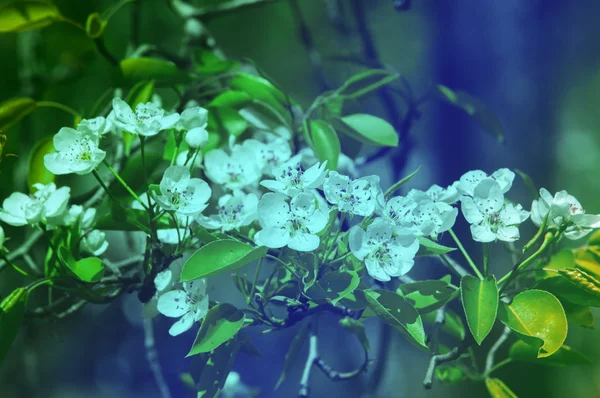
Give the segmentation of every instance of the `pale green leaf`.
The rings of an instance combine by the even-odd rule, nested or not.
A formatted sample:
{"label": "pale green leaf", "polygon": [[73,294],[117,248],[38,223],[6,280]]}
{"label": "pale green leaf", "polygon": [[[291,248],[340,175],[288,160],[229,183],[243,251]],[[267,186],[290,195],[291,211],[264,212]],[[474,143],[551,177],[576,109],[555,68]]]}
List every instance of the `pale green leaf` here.
{"label": "pale green leaf", "polygon": [[186,357],[209,352],[232,339],[238,332],[242,328],[245,318],[244,314],[231,304],[222,303],[210,309],[202,322],[202,324],[190,351]]}
{"label": "pale green leaf", "polygon": [[495,278],[492,274],[485,279],[481,280],[471,275],[465,275],[461,280],[461,293],[463,306],[470,331],[478,344],[480,345],[491,330],[495,321],[498,308],[499,298],[498,289]]}

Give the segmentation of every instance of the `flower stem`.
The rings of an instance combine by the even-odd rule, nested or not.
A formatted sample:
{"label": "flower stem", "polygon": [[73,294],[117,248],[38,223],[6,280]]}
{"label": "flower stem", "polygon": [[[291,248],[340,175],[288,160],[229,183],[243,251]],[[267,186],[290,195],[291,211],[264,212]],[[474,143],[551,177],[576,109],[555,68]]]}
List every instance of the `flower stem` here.
{"label": "flower stem", "polygon": [[115,203],[120,204],[120,202],[116,199],[112,193],[103,181],[96,170],[92,170],[92,172],[94,176],[97,180],[101,186],[104,190]]}
{"label": "flower stem", "polygon": [[261,258],[258,263],[254,278],[252,285],[251,291],[248,297],[247,298],[247,304],[250,304],[252,301],[258,280],[263,261],[263,258]]}
{"label": "flower stem", "polygon": [[20,268],[10,260],[8,259],[4,253],[0,250],[0,259],[1,259],[6,262],[6,263],[12,267],[18,272],[24,276],[29,277],[30,275],[25,271]]}
{"label": "flower stem", "polygon": [[491,244],[489,243],[483,243],[482,247],[483,249],[483,271],[484,275],[488,276],[489,267],[489,263],[491,255]]}
{"label": "flower stem", "polygon": [[82,115],[80,114],[72,108],[63,104],[52,101],[38,101],[40,102],[36,102],[36,106],[39,107],[49,107],[59,109],[71,114],[72,115],[76,118],[82,118]]}
{"label": "flower stem", "polygon": [[302,279],[295,271],[291,266],[280,259],[279,258],[272,255],[267,254],[265,257],[273,260],[279,263],[285,268],[291,272],[296,278],[301,279]]}
{"label": "flower stem", "polygon": [[452,229],[447,230],[457,245],[459,249],[476,275],[481,279],[483,279],[483,276],[471,258],[468,254],[460,241]]}
{"label": "flower stem", "polygon": [[510,282],[511,280],[515,278],[519,271],[523,270],[525,268],[538,257],[541,253],[545,251],[548,246],[554,241],[555,237],[554,233],[548,232],[545,236],[542,245],[529,257],[523,261],[515,265],[512,270],[499,280],[498,283],[499,284],[505,283],[504,284],[499,291],[502,292]]}
{"label": "flower stem", "polygon": [[149,211],[149,208],[129,186],[112,167],[106,160],[102,161],[109,170],[121,184],[132,196],[133,198],[139,202],[146,211]]}

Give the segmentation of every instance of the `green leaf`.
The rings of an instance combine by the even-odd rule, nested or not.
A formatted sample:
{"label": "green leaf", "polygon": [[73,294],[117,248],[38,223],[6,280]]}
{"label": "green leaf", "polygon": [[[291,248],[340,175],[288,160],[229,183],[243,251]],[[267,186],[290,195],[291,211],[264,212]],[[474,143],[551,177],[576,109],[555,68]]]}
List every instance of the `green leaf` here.
{"label": "green leaf", "polygon": [[60,246],[58,252],[58,256],[61,262],[79,279],[84,282],[94,283],[100,281],[104,274],[105,269],[101,259],[96,257],[85,258],[78,261],[75,260],[66,246]]}
{"label": "green leaf", "polygon": [[440,98],[453,105],[463,110],[469,115],[475,119],[481,129],[493,136],[498,142],[502,143],[504,140],[504,135],[503,128],[499,121],[496,117],[481,101],[462,91],[454,91],[443,85],[437,85],[437,93]]}
{"label": "green leaf", "polygon": [[27,301],[28,291],[24,288],[17,288],[8,295],[0,304],[0,366],[1,366],[17,335],[24,317]]}
{"label": "green leaf", "polygon": [[404,298],[396,293],[384,290],[365,290],[365,296],[372,310],[387,323],[403,333],[407,332],[420,346],[427,347],[425,341],[426,338],[421,317],[415,308]]}
{"label": "green leaf", "polygon": [[34,147],[29,156],[29,163],[27,179],[30,192],[34,192],[33,185],[37,183],[46,184],[56,181],[56,176],[47,170],[44,164],[44,155],[54,152],[53,137],[46,137],[39,141]]}
{"label": "green leaf", "polygon": [[229,60],[218,57],[214,52],[204,49],[199,49],[194,58],[196,72],[203,75],[215,75],[227,72],[240,66],[239,62]]}
{"label": "green leaf", "polygon": [[126,98],[126,101],[130,106],[134,111],[138,104],[150,102],[152,99],[154,93],[154,89],[155,83],[153,79],[149,81],[141,81],[135,84],[129,91]]}
{"label": "green leaf", "polygon": [[262,246],[255,248],[247,244],[233,240],[219,240],[207,244],[195,252],[185,263],[181,275],[181,282],[212,276],[228,270],[232,270],[248,264],[263,257],[267,254],[268,248]]}
{"label": "green leaf", "polygon": [[435,256],[448,253],[457,249],[455,248],[447,247],[439,244],[431,240],[424,237],[418,237],[420,245],[419,251],[416,256]]}
{"label": "green leaf", "polygon": [[17,98],[12,98],[1,103],[0,104],[0,131],[5,130],[15,124],[36,109],[36,102],[30,98],[23,98],[19,97]]}
{"label": "green leaf", "polygon": [[412,283],[402,284],[398,287],[397,293],[399,293],[413,305],[421,315],[436,310],[459,295],[458,289],[444,280],[427,280]]}
{"label": "green leaf", "polygon": [[447,365],[444,365],[436,367],[435,372],[436,377],[442,384],[449,385],[455,385],[467,380],[467,377],[462,369],[456,366]]}
{"label": "green leaf", "polygon": [[393,126],[383,119],[367,114],[354,114],[348,116],[334,119],[336,130],[348,135],[353,138],[359,141],[370,145],[379,146],[387,146],[394,147],[398,146],[398,135]]}
{"label": "green leaf", "polygon": [[535,286],[536,289],[540,289],[551,293],[562,301],[567,301],[574,304],[585,306],[600,307],[600,295],[592,293],[587,290],[583,289],[578,285],[561,276],[551,277],[538,282]]}
{"label": "green leaf", "polygon": [[[464,325],[460,316],[450,309],[446,307],[446,318],[444,323],[441,329],[450,335],[462,341],[465,337],[465,329]],[[433,324],[435,322],[436,312],[430,312],[422,315],[423,321],[429,324]]]}
{"label": "green leaf", "polygon": [[96,12],[89,15],[86,21],[86,25],[85,27],[87,36],[92,39],[96,39],[102,36],[107,25],[108,21],[101,18],[99,13]]}
{"label": "green leaf", "polygon": [[590,360],[570,347],[566,345],[561,346],[554,354],[548,357],[542,358],[537,358],[538,351],[537,347],[531,345],[519,340],[512,345],[509,351],[509,357],[514,360],[519,361],[530,362],[543,365],[563,367],[573,365],[584,365],[591,364]]}
{"label": "green leaf", "polygon": [[486,386],[492,398],[518,398],[501,380],[494,378],[487,378],[486,381]]}
{"label": "green leaf", "polygon": [[198,398],[211,398],[220,396],[220,393],[232,368],[240,347],[239,339],[237,338],[217,347],[213,352],[201,354],[196,358],[200,358],[199,369],[194,369],[196,374],[200,375],[200,380],[196,383],[197,395]]}
{"label": "green leaf", "polygon": [[525,341],[529,343],[533,341],[531,337],[541,340],[543,343],[538,351],[538,357],[548,357],[557,351],[562,345],[566,338],[568,325],[564,310],[558,299],[548,292],[540,290],[529,290],[521,293],[515,297],[510,305],[503,303],[502,302],[498,310],[498,317],[502,323],[516,332],[525,337]]}
{"label": "green leaf", "polygon": [[14,0],[0,6],[0,33],[13,32],[19,32],[36,29],[40,29],[62,19],[62,17],[57,7],[47,1],[39,0]]}
{"label": "green leaf", "polygon": [[339,94],[348,99],[354,99],[366,94],[383,86],[397,79],[400,75],[396,73],[385,70],[377,69],[372,69],[357,74],[348,79],[338,90]]}
{"label": "green leaf", "polygon": [[154,80],[169,84],[187,83],[192,79],[187,73],[180,71],[174,63],[155,58],[143,58],[131,58],[122,60],[120,64],[120,68],[125,79],[133,82]]}
{"label": "green leaf", "polygon": [[341,146],[339,138],[336,132],[330,124],[322,120],[315,120],[310,122],[310,131],[313,150],[314,150],[320,162],[324,162],[327,161],[327,169],[332,170],[336,170],[338,165],[338,161],[341,150]]}
{"label": "green leaf", "polygon": [[360,279],[357,273],[353,271],[346,271],[338,270],[327,273],[306,291],[307,296],[316,302],[325,301],[329,301],[334,305],[336,305],[338,301],[344,298],[358,287]]}
{"label": "green leaf", "polygon": [[231,304],[222,303],[210,309],[202,322],[202,324],[190,351],[186,357],[209,352],[215,349],[233,338],[238,332],[242,328],[245,318],[244,314]]}
{"label": "green leaf", "polygon": [[242,91],[230,90],[220,94],[208,103],[208,106],[213,107],[228,107],[232,108],[239,109],[247,105],[252,102],[252,98],[246,93]]}
{"label": "green leaf", "polygon": [[248,128],[248,122],[235,109],[227,107],[209,108],[209,116],[208,127],[210,131],[219,130],[226,140],[231,135],[238,137]]}
{"label": "green leaf", "polygon": [[590,307],[581,305],[573,304],[567,301],[561,301],[561,303],[565,312],[567,319],[569,325],[575,325],[591,329],[594,329],[594,317]]}
{"label": "green leaf", "polygon": [[498,308],[499,299],[498,288],[496,283],[495,276],[491,275],[482,280],[470,275],[465,275],[461,280],[461,295],[468,326],[477,343],[480,345],[491,330],[495,321]]}
{"label": "green leaf", "polygon": [[283,117],[289,121],[289,114],[282,104],[287,104],[287,98],[280,90],[267,80],[261,77],[242,72],[238,72],[235,78],[231,80],[229,85],[231,89],[245,92],[253,99],[258,100],[265,103],[278,112]]}
{"label": "green leaf", "polygon": [[370,351],[370,345],[365,331],[365,327],[363,323],[359,321],[349,317],[345,317],[339,321],[339,324],[357,337],[363,347],[366,351]]}
{"label": "green leaf", "polygon": [[303,345],[307,337],[309,330],[309,324],[305,323],[295,336],[291,343],[287,353],[286,352],[284,367],[280,376],[273,390],[277,390],[285,380],[286,376],[289,372],[294,364],[298,359]]}
{"label": "green leaf", "polygon": [[351,293],[345,296],[340,302],[343,306],[351,310],[357,311],[365,309],[368,305],[365,294],[364,293],[363,288],[359,283],[359,287]]}

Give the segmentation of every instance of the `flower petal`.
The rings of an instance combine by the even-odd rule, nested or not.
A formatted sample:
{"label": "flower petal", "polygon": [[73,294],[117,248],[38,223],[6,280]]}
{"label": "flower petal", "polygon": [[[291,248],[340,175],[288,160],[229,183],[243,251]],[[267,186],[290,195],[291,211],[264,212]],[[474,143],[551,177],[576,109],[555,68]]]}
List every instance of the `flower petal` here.
{"label": "flower petal", "polygon": [[175,290],[162,294],[159,298],[158,305],[157,307],[159,312],[168,317],[179,317],[185,314],[190,311],[190,304],[188,303],[187,296],[186,292],[182,290]]}

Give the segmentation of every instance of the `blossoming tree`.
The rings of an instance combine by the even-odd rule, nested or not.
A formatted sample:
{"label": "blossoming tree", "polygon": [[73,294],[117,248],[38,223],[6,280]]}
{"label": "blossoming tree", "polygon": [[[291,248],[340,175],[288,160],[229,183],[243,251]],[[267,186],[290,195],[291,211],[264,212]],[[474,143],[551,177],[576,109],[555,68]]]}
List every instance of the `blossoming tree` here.
{"label": "blossoming tree", "polygon": [[[223,390],[239,388],[239,374],[229,372],[236,356],[253,350],[252,336],[294,327],[300,328],[285,360],[291,361],[305,340],[310,347],[297,395],[309,396],[311,369],[317,368],[335,382],[360,376],[373,363],[363,322],[374,317],[388,324],[432,358],[424,371],[424,388],[431,388],[434,377],[448,384],[464,380],[484,381],[492,397],[514,397],[508,386],[492,376],[496,370],[512,361],[540,362],[547,358],[565,365],[583,359],[565,344],[569,324],[588,325],[589,306],[600,306],[600,235],[591,233],[600,226],[600,215],[587,214],[575,198],[563,190],[553,195],[543,187],[530,204],[520,205],[509,200],[515,173],[506,167],[490,174],[481,170],[469,171],[445,189],[435,184],[425,191],[410,189],[402,196],[396,192],[409,186],[416,171],[384,191],[378,175],[359,176],[352,159],[342,153],[339,134],[372,147],[397,147],[399,133],[384,120],[367,114],[346,114],[344,103],[396,82],[398,74],[380,69],[367,70],[352,77],[338,89],[326,92],[305,109],[253,65],[240,65],[219,57],[209,58],[214,72],[211,76],[180,68],[168,61],[136,54],[113,65],[120,74],[97,107],[77,117],[32,154],[31,164],[42,164],[45,169],[31,167],[29,193],[15,192],[3,199],[0,221],[8,226],[27,229],[28,239],[18,243],[0,226],[0,271],[21,273],[27,282],[6,295],[0,305],[0,361],[5,357],[25,318],[31,314],[69,315],[88,303],[101,304],[117,299],[124,292],[137,292],[146,319],[162,316],[176,319],[168,331],[174,337],[184,333],[197,333],[188,355],[203,358],[204,372],[185,378],[198,397],[215,397]],[[318,316],[325,311],[339,317],[339,328],[356,337],[364,352],[364,362],[354,370],[334,369],[319,355]],[[145,235],[145,249],[117,263],[108,259],[111,248],[106,231],[138,231]],[[12,30],[32,29],[65,19],[51,3],[26,0],[25,6],[45,10],[13,21]],[[207,291],[215,275],[231,275],[246,305],[211,301]],[[14,124],[41,104],[29,98],[14,98],[0,105],[0,114]],[[94,175],[98,189],[84,197],[74,197],[57,175]],[[408,275],[425,256],[436,258],[449,274],[438,280],[415,280]],[[488,351],[484,369],[475,365],[474,351],[487,339],[497,319],[505,330]],[[101,47],[102,30],[112,12],[91,15],[82,30]],[[492,251],[503,247],[513,255],[513,269],[504,274],[491,273]],[[180,97],[175,103],[163,104],[154,89],[168,79]],[[460,240],[472,239],[484,248],[482,261],[466,251]],[[34,246],[45,248],[45,261],[39,266],[25,259]],[[563,239],[577,240],[592,234],[586,245],[574,250],[559,248]],[[34,290],[47,290],[47,303],[36,307],[27,300]],[[439,85],[435,91],[449,101],[464,107],[451,90]],[[538,229],[533,237],[521,238],[520,225],[531,221]],[[470,224],[470,235],[459,238],[452,229],[459,221]],[[497,361],[496,352],[510,338],[512,342],[508,358]],[[180,12],[190,25],[196,23],[192,13]],[[285,308],[286,316],[274,315],[277,308]]]}

